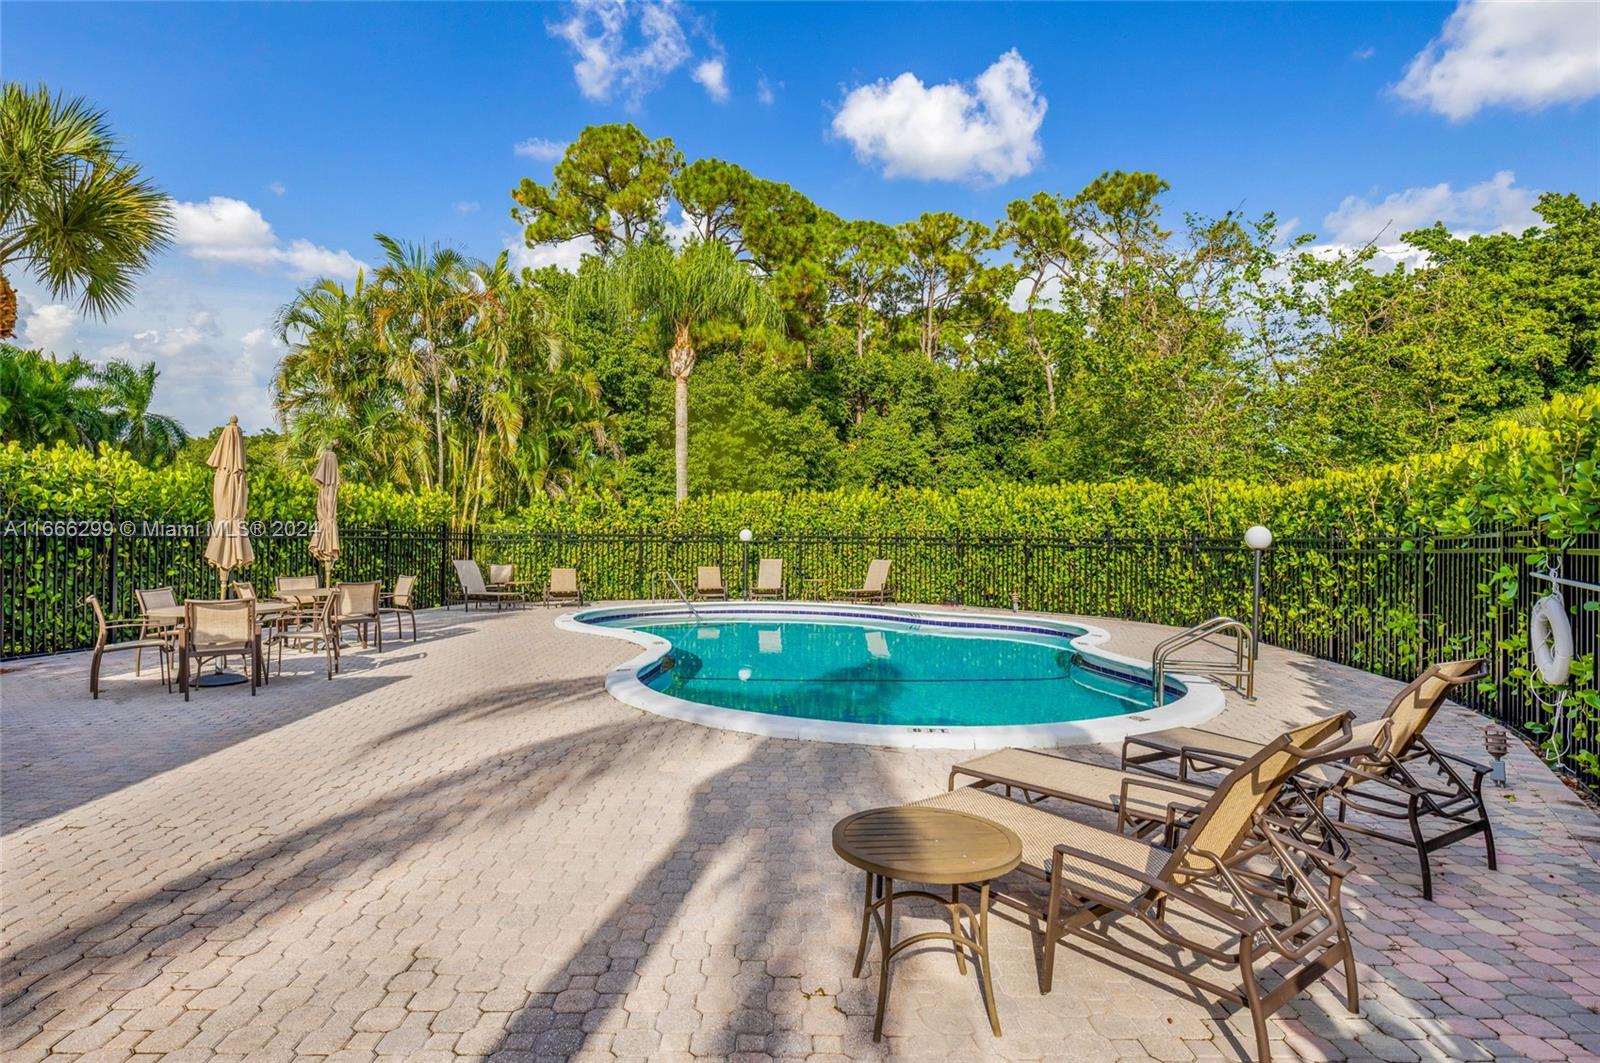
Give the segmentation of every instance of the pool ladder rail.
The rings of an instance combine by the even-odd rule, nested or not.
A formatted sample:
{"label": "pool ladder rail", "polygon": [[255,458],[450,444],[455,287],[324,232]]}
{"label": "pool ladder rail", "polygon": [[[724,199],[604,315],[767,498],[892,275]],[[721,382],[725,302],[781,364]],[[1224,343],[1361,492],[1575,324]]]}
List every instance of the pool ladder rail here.
{"label": "pool ladder rail", "polygon": [[[1254,695],[1255,658],[1251,651],[1251,630],[1246,624],[1232,617],[1217,616],[1166,638],[1157,644],[1152,654],[1153,704],[1159,707],[1163,702],[1166,676],[1171,672],[1180,671],[1202,675],[1230,687],[1253,701]],[[1181,657],[1177,655],[1190,648],[1203,646],[1225,651],[1228,657]]]}
{"label": "pool ladder rail", "polygon": [[671,574],[664,571],[660,571],[654,574],[662,581],[663,588],[670,584],[679,598],[699,623],[704,621],[691,599],[685,592],[678,581]]}

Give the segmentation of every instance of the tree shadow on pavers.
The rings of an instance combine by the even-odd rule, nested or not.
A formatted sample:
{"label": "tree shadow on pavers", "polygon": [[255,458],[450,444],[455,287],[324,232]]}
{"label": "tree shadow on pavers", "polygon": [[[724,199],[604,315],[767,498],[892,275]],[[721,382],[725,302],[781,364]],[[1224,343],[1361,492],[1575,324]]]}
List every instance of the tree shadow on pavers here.
{"label": "tree shadow on pavers", "polygon": [[83,692],[82,704],[69,714],[59,702],[43,701],[25,710],[12,705],[0,717],[0,749],[4,750],[0,788],[0,834],[9,834],[98,798],[390,686],[402,678],[358,665],[326,681],[320,659],[301,676],[287,670],[251,696],[245,686],[195,690],[187,703],[158,684],[141,682],[138,689],[111,682],[96,701]]}
{"label": "tree shadow on pavers", "polygon": [[771,999],[781,981],[791,983],[794,1002],[802,1003],[802,957],[789,951],[780,956],[771,944],[816,923],[817,906],[833,899],[815,891],[835,869],[842,882],[856,879],[833,855],[828,841],[833,823],[847,812],[896,801],[852,798],[852,783],[862,776],[879,785],[855,788],[855,792],[882,790],[889,773],[873,767],[884,751],[857,746],[755,738],[696,728],[707,745],[739,743],[734,760],[701,778],[674,806],[686,825],[644,867],[618,852],[614,874],[626,887],[582,927],[583,941],[528,985],[532,994],[488,1051],[532,1052],[536,1057],[565,1057],[580,1051],[595,1035],[606,1036],[618,1056],[651,1056],[658,1051],[663,1033],[691,1036],[695,1053],[712,1059],[732,1055],[741,1036],[765,1044],[779,1034]]}
{"label": "tree shadow on pavers", "polygon": [[[305,824],[138,891],[132,899],[118,901],[40,939],[13,945],[0,959],[1,1002],[9,1026],[48,995],[91,974],[145,972],[141,985],[175,971],[186,971],[185,950],[171,945],[188,939],[199,949],[210,939],[231,940],[255,927],[307,909],[333,892],[359,890],[407,858],[442,842],[452,842],[476,825],[516,815],[523,818],[574,791],[602,784],[613,766],[607,759],[584,754],[618,741],[628,726],[618,724],[588,728],[516,747]],[[339,957],[346,964],[379,963],[358,941]],[[334,929],[325,930],[329,940],[304,940],[303,947],[332,950]],[[14,872],[26,874],[26,852],[18,852]],[[253,881],[247,890],[238,885],[246,877]]]}
{"label": "tree shadow on pavers", "polygon": [[605,693],[603,677],[592,676],[561,679],[547,679],[481,691],[451,702],[403,726],[373,737],[366,742],[367,749],[376,749],[440,726],[481,721],[511,714],[545,711]]}

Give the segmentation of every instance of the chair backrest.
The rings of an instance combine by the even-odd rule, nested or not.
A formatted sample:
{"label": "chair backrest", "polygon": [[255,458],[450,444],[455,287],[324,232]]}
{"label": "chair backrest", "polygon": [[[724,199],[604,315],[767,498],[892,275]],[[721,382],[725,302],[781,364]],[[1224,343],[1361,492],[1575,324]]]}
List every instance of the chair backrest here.
{"label": "chair backrest", "polygon": [[783,586],[783,558],[762,558],[759,562],[755,589],[761,591],[781,591]]}
{"label": "chair backrest", "polygon": [[203,647],[208,645],[249,643],[255,636],[255,602],[251,600],[191,600],[185,602],[185,638],[191,646]]}
{"label": "chair backrest", "polygon": [[490,564],[489,569],[489,582],[495,584],[508,583],[512,582],[514,568],[513,564]]}
{"label": "chair backrest", "polygon": [[1254,828],[1256,814],[1265,811],[1277,797],[1280,790],[1307,759],[1340,747],[1349,738],[1351,714],[1347,712],[1331,717],[1319,719],[1281,734],[1233,770],[1221,782],[1180,841],[1160,875],[1179,885],[1216,871],[1213,858],[1230,861]]}
{"label": "chair backrest", "polygon": [[574,595],[578,593],[578,573],[574,567],[551,568],[549,584],[549,591],[554,594],[567,594]]}
{"label": "chair backrest", "polygon": [[340,610],[340,605],[343,594],[330,594],[319,600],[315,605],[312,611],[313,630],[324,633],[331,632]]}
{"label": "chair backrest", "polygon": [[698,590],[713,590],[717,591],[724,590],[719,566],[698,566],[695,584]]}
{"label": "chair backrest", "polygon": [[166,586],[157,588],[136,590],[136,596],[141,612],[146,613],[155,608],[169,608],[179,605],[172,587]]}
{"label": "chair backrest", "polygon": [[468,595],[482,595],[487,593],[482,574],[476,562],[469,559],[458,559],[453,561],[454,567],[463,592]]}
{"label": "chair backrest", "polygon": [[1379,752],[1395,759],[1407,753],[1455,688],[1482,676],[1485,663],[1482,659],[1470,658],[1439,663],[1426,669],[1396,695],[1382,716],[1390,722],[1387,745]]}
{"label": "chair backrest", "polygon": [[257,600],[257,596],[252,583],[244,581],[233,581],[231,584],[237,598],[243,600]]}
{"label": "chair backrest", "polygon": [[863,589],[875,592],[884,590],[887,584],[891,563],[888,559],[875,559],[870,563]]}
{"label": "chair backrest", "polygon": [[337,585],[340,616],[365,616],[377,613],[381,591],[381,584],[374,581],[356,583],[342,582]]}
{"label": "chair backrest", "polygon": [[417,577],[413,575],[400,575],[396,580],[392,600],[394,605],[402,607],[410,607],[412,603],[412,597]]}
{"label": "chair backrest", "polygon": [[97,649],[104,646],[108,638],[108,627],[105,615],[96,595],[90,595],[85,598],[85,602],[89,605],[93,613],[96,625],[96,638],[95,645]]}
{"label": "chair backrest", "polygon": [[317,576],[313,574],[308,576],[287,576],[279,577],[276,582],[276,593],[281,596],[298,592],[313,591],[317,589],[319,585]]}

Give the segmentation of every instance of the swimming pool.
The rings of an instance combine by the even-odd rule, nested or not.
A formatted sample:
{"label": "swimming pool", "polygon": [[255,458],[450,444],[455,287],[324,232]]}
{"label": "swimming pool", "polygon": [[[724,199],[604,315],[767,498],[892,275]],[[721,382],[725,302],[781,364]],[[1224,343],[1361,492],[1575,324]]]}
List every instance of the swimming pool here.
{"label": "swimming pool", "polygon": [[766,735],[900,746],[986,748],[1012,744],[1049,745],[1110,740],[1134,733],[1200,722],[1221,710],[1222,697],[1213,683],[1188,677],[1168,681],[1162,705],[1156,705],[1147,667],[1097,648],[1107,635],[1091,626],[1037,617],[879,606],[748,603],[698,604],[693,614],[681,604],[597,607],[557,620],[558,626],[628,639],[648,649],[607,676],[608,689],[621,701],[661,714],[714,726]]}

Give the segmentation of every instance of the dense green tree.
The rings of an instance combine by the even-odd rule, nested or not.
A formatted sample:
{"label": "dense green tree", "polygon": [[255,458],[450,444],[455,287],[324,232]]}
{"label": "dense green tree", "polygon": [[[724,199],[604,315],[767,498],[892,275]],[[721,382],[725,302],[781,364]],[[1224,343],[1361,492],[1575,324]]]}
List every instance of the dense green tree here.
{"label": "dense green tree", "polygon": [[17,297],[5,275],[8,270],[25,269],[55,298],[76,297],[83,311],[104,316],[126,305],[134,291],[134,279],[167,243],[171,229],[170,200],[142,174],[141,168],[124,157],[104,115],[82,99],[52,95],[43,84],[31,90],[13,81],[0,88],[0,339],[12,337],[17,319]]}
{"label": "dense green tree", "polygon": [[1057,404],[1055,384],[1056,364],[1040,336],[1038,313],[1048,285],[1054,283],[1058,291],[1063,281],[1070,273],[1083,271],[1089,254],[1089,248],[1078,235],[1072,204],[1061,197],[1041,192],[1026,200],[1015,200],[1007,206],[1007,218],[998,227],[996,235],[1000,242],[1012,248],[1025,293],[1028,342],[1042,369],[1050,416],[1054,416]]}
{"label": "dense green tree", "polygon": [[672,178],[683,162],[670,137],[652,141],[631,124],[589,126],[567,149],[555,168],[549,187],[525,178],[512,194],[516,205],[511,214],[525,225],[524,236],[529,247],[584,236],[591,238],[602,255],[610,255],[660,233],[662,212]]}

